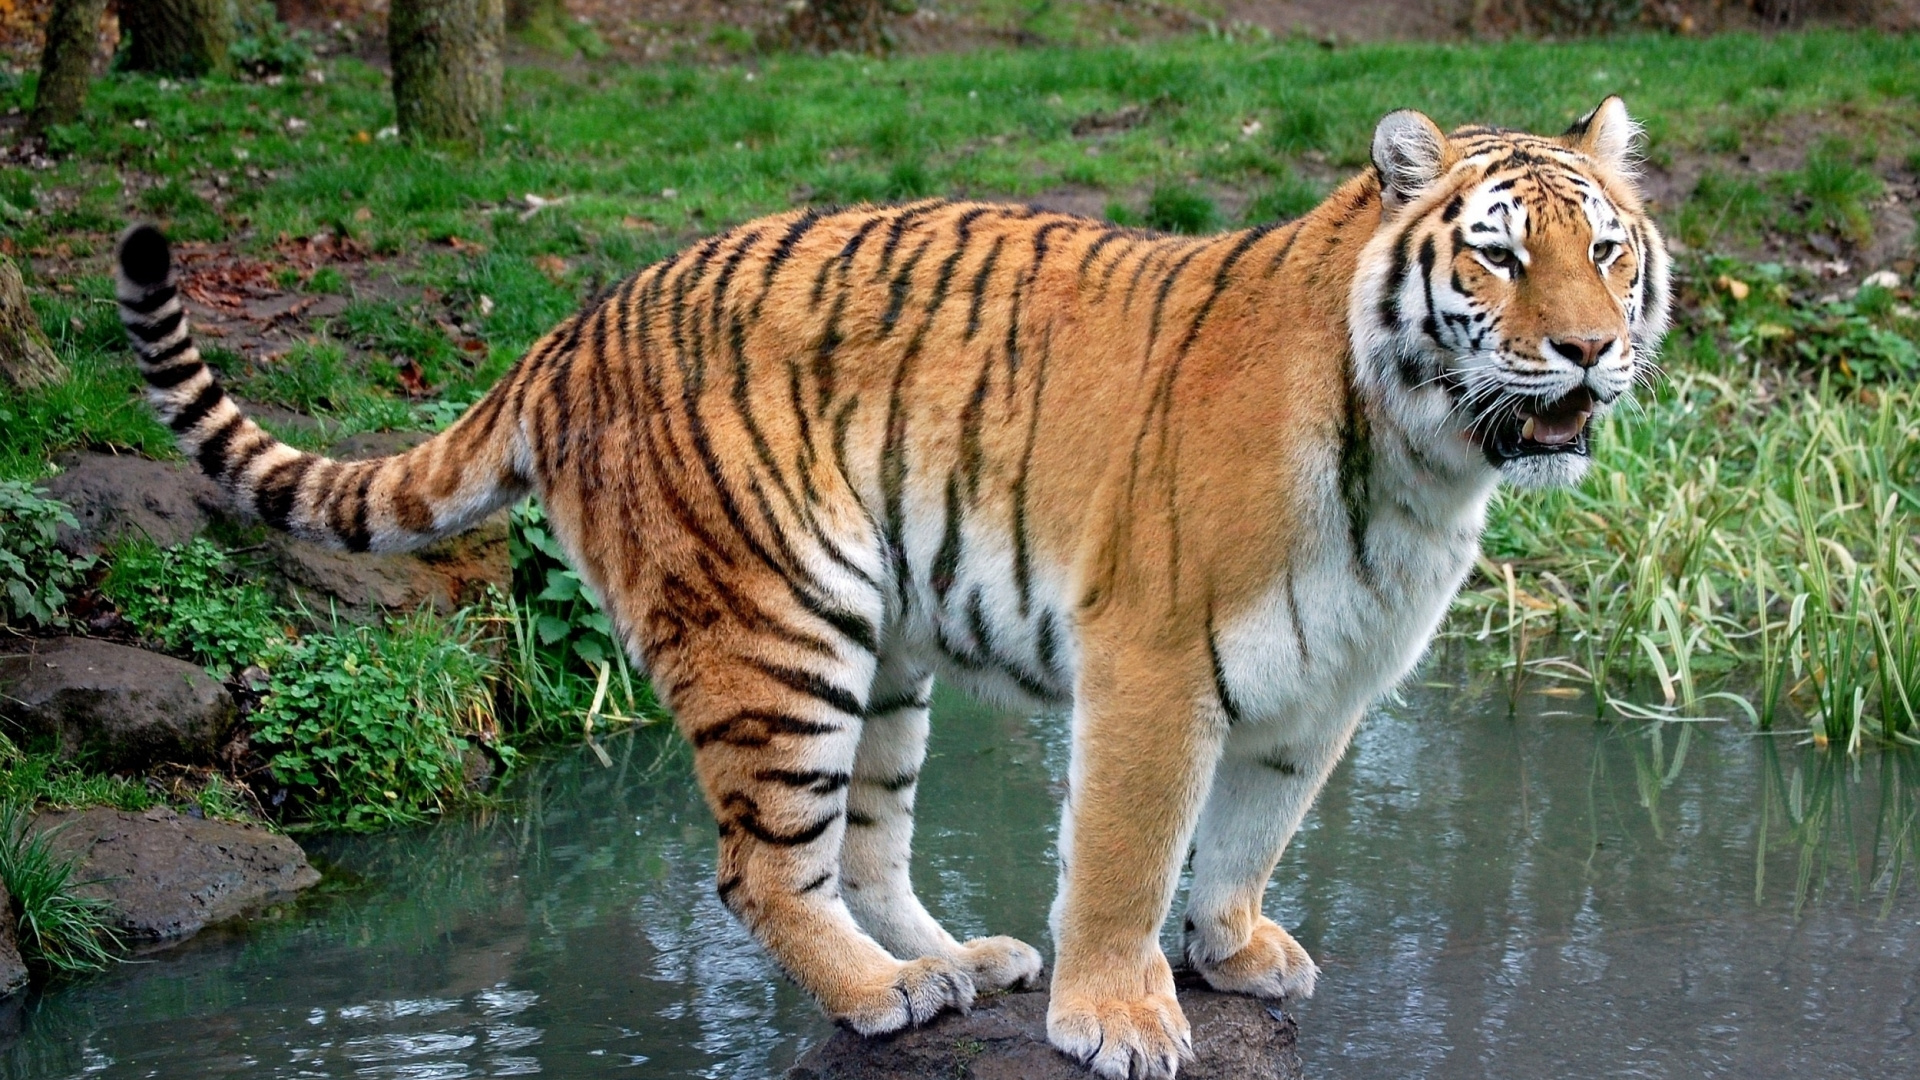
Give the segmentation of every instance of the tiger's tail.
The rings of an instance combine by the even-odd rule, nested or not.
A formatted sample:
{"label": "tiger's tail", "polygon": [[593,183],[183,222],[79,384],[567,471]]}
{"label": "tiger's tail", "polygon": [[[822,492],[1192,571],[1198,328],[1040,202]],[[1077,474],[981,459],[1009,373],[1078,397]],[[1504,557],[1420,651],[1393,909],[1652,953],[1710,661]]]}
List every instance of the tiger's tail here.
{"label": "tiger's tail", "polygon": [[173,430],[183,453],[225,490],[235,507],[297,537],[352,551],[401,552],[473,526],[494,511],[523,497],[533,487],[531,454],[519,420],[523,364],[447,430],[406,453],[360,462],[342,462],[286,446],[244,415],[203,360],[192,338],[166,238],[152,224],[136,224],[122,234],[116,250],[118,307],[156,414]]}

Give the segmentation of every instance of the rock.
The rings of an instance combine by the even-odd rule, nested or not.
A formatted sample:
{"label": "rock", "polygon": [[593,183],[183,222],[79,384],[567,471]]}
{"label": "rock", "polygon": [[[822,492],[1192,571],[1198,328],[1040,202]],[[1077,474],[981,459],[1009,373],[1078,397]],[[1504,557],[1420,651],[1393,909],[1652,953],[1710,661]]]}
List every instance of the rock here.
{"label": "rock", "polygon": [[85,452],[61,454],[55,461],[64,471],[44,483],[48,494],[70,506],[79,525],[74,529],[62,528],[57,543],[71,554],[96,554],[113,541],[128,535],[145,535],[164,547],[184,543],[207,526],[211,514],[222,513],[226,504],[219,487],[184,463],[151,461],[137,456]]}
{"label": "rock", "polygon": [[18,948],[16,920],[11,906],[11,897],[4,883],[0,881],[0,998],[8,998],[26,987],[28,980],[28,971]]}
{"label": "rock", "polygon": [[[352,621],[370,621],[380,609],[407,611],[426,606],[443,616],[479,599],[490,585],[505,590],[511,585],[507,516],[503,511],[473,529],[411,553],[385,555],[351,554],[276,534],[267,540],[276,568],[289,584],[288,596],[321,616],[333,609]],[[341,460],[362,460],[402,452],[431,437],[431,432],[392,431],[357,434],[334,445],[328,453]]]}
{"label": "rock", "polygon": [[85,638],[60,638],[36,643],[31,653],[0,657],[0,714],[34,736],[53,736],[63,757],[81,756],[107,771],[136,771],[158,762],[196,763],[210,761],[234,722],[235,705],[225,688],[195,665],[147,651]]}
{"label": "rock", "polygon": [[76,812],[43,812],[31,828],[51,835],[51,847],[62,857],[78,857],[75,879],[86,882],[80,892],[107,900],[115,910],[118,928],[132,940],[173,942],[313,885],[321,879],[292,839],[261,828],[183,816],[165,807],[134,813],[104,807]]}
{"label": "rock", "polygon": [[[978,1000],[970,1014],[945,1013],[926,1026],[870,1040],[843,1029],[806,1053],[786,1075],[787,1080],[931,1080],[964,1077],[974,1080],[1089,1080],[1090,1072],[1049,1045],[1045,1032],[1047,993],[1035,991],[995,995]],[[1297,1080],[1302,1074],[1296,1044],[1297,1024],[1277,1007],[1251,998],[1212,992],[1189,973],[1179,975],[1179,998],[1193,1031],[1195,1060],[1180,1067],[1179,1080]]]}
{"label": "rock", "polygon": [[378,555],[344,552],[277,534],[266,540],[276,569],[286,579],[288,596],[323,618],[332,609],[351,621],[369,621],[382,609],[409,611],[425,606],[444,616],[479,598],[490,584],[505,590],[511,581],[506,518],[504,511],[469,532],[449,537],[413,553]]}

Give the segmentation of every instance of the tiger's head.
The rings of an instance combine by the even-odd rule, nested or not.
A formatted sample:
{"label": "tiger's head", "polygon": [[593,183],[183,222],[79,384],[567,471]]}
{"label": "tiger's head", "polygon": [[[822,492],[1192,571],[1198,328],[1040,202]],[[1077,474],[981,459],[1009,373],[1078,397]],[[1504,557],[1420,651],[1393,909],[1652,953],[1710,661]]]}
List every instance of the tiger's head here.
{"label": "tiger's head", "polygon": [[1390,113],[1377,125],[1371,150],[1382,202],[1382,222],[1361,257],[1348,313],[1360,373],[1425,455],[1433,448],[1459,470],[1489,468],[1516,486],[1539,487],[1576,483],[1589,465],[1588,424],[1625,395],[1649,368],[1667,325],[1670,293],[1667,249],[1633,185],[1633,146],[1639,131],[1619,98],[1610,97],[1557,138],[1476,126],[1445,133],[1428,118],[1409,109]]}

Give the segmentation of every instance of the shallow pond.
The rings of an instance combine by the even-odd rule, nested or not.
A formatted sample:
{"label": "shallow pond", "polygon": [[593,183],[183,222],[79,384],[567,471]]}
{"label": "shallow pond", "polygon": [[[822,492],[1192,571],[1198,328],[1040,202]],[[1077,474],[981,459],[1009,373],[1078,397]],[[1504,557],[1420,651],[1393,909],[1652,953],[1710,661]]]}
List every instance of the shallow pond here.
{"label": "shallow pond", "polygon": [[[1893,754],[1854,761],[1724,729],[1597,725],[1585,700],[1491,695],[1419,684],[1371,717],[1279,869],[1267,906],[1324,965],[1318,997],[1296,1007],[1310,1077],[1877,1077],[1920,1076],[1920,888],[1889,853],[1913,845],[1920,758]],[[503,810],[425,830],[308,842],[332,872],[321,896],[31,1001],[21,1035],[0,1053],[0,1077],[461,1077],[516,1076],[773,1077],[828,1030],[808,1002],[770,967],[712,894],[713,828],[693,788],[686,751],[669,731],[647,730],[607,739],[608,767],[586,749],[558,754],[521,774]],[[941,699],[923,791],[916,875],[930,908],[958,934],[1013,933],[1045,947],[1057,798],[1066,763],[1065,725]]]}

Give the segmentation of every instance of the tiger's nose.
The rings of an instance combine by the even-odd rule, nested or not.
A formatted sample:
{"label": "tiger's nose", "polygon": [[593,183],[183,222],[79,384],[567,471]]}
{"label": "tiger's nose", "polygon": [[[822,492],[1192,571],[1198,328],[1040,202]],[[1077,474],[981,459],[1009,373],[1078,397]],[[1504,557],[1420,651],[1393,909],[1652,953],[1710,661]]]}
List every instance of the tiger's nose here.
{"label": "tiger's nose", "polygon": [[1618,338],[1611,337],[1550,338],[1549,345],[1555,352],[1584,369],[1593,367],[1608,353]]}

